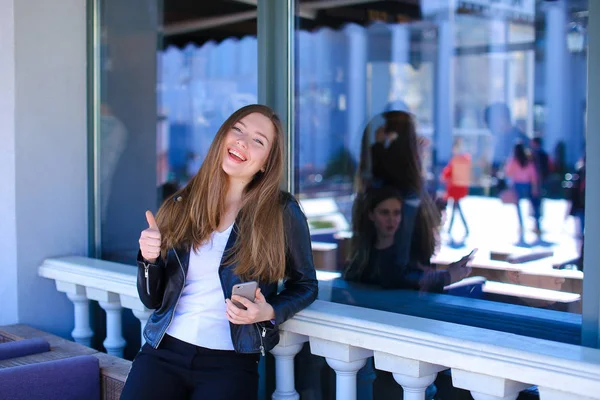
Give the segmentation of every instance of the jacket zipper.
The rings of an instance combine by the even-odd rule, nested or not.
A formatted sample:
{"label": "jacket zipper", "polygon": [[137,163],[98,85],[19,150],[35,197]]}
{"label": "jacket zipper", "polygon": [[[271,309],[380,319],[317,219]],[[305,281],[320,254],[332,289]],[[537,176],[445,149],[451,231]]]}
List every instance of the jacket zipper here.
{"label": "jacket zipper", "polygon": [[146,281],[146,292],[149,297],[150,295],[149,276],[149,267],[148,263],[144,263],[145,270],[144,274]]}
{"label": "jacket zipper", "polygon": [[266,335],[266,329],[264,326],[262,329],[262,334],[259,327],[257,323],[254,323],[257,329],[261,343],[260,348],[261,355],[264,357],[265,355],[265,351],[264,346],[263,339]]}
{"label": "jacket zipper", "polygon": [[175,311],[182,293],[185,286],[185,281],[186,279],[184,270],[180,260],[177,253],[175,249],[173,249],[173,251],[176,257],[181,270],[183,274],[183,285],[179,293],[178,298],[173,309],[169,322],[166,327],[163,331],[161,335],[159,340],[154,348],[158,348],[159,345],[171,324]]}

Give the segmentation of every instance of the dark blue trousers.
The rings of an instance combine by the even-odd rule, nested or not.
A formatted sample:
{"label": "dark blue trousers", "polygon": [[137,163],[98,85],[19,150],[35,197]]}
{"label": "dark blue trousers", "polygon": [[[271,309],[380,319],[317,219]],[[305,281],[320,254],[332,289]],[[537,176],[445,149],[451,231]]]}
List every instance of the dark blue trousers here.
{"label": "dark blue trousers", "polygon": [[146,343],[135,358],[121,396],[123,400],[140,399],[223,400],[256,400],[258,395],[258,370],[259,354],[238,354],[233,351],[213,350],[196,346],[166,335],[157,350]]}

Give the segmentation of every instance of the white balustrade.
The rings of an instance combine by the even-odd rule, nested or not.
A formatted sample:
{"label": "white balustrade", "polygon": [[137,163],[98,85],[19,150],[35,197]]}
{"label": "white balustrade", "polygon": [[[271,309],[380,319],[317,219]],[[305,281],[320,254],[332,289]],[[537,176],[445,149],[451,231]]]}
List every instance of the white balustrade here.
{"label": "white balustrade", "polygon": [[[424,399],[426,389],[435,379],[438,372],[451,368],[454,386],[470,391],[475,400],[516,399],[519,392],[533,385],[538,386],[541,400],[600,400],[600,350],[553,342],[495,331],[317,300],[309,307],[281,326],[281,341],[272,351],[276,361],[276,389],[272,396],[274,400],[295,400],[299,398],[294,386],[294,358],[306,341],[310,342],[312,354],[323,356],[336,373],[337,399],[356,399],[356,374],[369,357],[374,357],[375,368],[391,372],[396,380],[404,389],[404,398],[408,400]],[[121,334],[121,307],[129,308],[140,321],[142,330],[152,311],[145,308],[139,300],[136,287],[137,267],[81,257],[66,257],[46,260],[39,269],[40,276],[55,280],[58,291],[65,292],[74,305],[75,325],[72,336],[78,341],[89,341],[90,337],[88,301],[96,299],[107,312],[107,338],[104,344],[108,351],[119,353],[125,344]]]}
{"label": "white balustrade", "polygon": [[108,353],[122,357],[126,342],[122,335],[122,307],[129,308],[140,321],[143,329],[152,311],[145,308],[139,299],[136,286],[137,274],[137,267],[101,260],[75,256],[46,260],[39,268],[39,276],[55,280],[58,291],[66,293],[68,297],[74,304],[75,328],[72,334],[75,341],[89,346],[93,335],[89,320],[89,300],[95,300],[106,312],[106,326],[107,336],[103,343]]}
{"label": "white balustrade", "polygon": [[[398,383],[409,389],[405,393],[405,399],[424,399],[425,388],[434,380],[437,372],[451,368],[455,385],[470,390],[477,399],[515,399],[518,392],[533,385],[540,386],[541,399],[545,400],[544,393],[551,395],[557,390],[569,394],[568,399],[600,399],[600,350],[537,339],[501,332],[346,305],[317,300],[308,308],[299,313],[280,327],[284,331],[309,336],[311,344],[324,341],[337,348],[340,344],[373,351],[375,355],[375,367],[391,371]],[[326,351],[322,345],[317,352],[311,345],[311,352],[322,355]],[[478,380],[486,384],[477,385]],[[383,362],[383,354],[388,358]]]}

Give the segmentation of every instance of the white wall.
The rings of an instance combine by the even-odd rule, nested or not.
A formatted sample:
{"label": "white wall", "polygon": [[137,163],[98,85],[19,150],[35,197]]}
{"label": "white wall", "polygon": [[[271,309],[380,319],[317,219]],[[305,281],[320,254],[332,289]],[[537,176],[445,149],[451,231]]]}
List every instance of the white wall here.
{"label": "white wall", "polygon": [[0,309],[0,325],[14,323],[18,321],[17,283],[16,221],[15,196],[15,89],[14,30],[14,0],[0,0],[0,183],[0,254],[2,254],[2,263],[0,263],[0,298],[2,302]]}
{"label": "white wall", "polygon": [[[73,307],[64,294],[57,292],[53,282],[37,277],[37,268],[45,258],[69,254],[87,255],[88,248],[87,199],[86,53],[86,2],[81,0],[0,0],[0,27],[2,33],[14,23],[14,55],[0,53],[0,88],[13,88],[14,97],[10,92],[0,91],[0,140],[0,181],[9,183],[1,190],[0,205],[0,247],[3,261],[0,265],[0,292],[4,303],[4,292],[18,300],[18,306],[11,303],[6,317],[1,317],[2,322],[14,322],[16,313],[20,322],[67,337],[73,325]],[[14,65],[14,79],[10,78],[10,64]],[[3,156],[13,148],[13,155]],[[10,107],[13,96],[14,113]]]}

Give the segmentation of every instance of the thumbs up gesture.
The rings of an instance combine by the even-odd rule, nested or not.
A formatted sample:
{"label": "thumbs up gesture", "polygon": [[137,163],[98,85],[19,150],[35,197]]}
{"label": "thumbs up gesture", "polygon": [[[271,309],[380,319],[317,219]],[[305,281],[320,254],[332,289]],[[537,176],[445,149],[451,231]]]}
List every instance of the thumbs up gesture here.
{"label": "thumbs up gesture", "polygon": [[139,241],[141,253],[144,259],[153,264],[155,263],[160,255],[161,247],[161,235],[154,216],[151,211],[146,211],[146,217],[149,227],[141,232]]}

